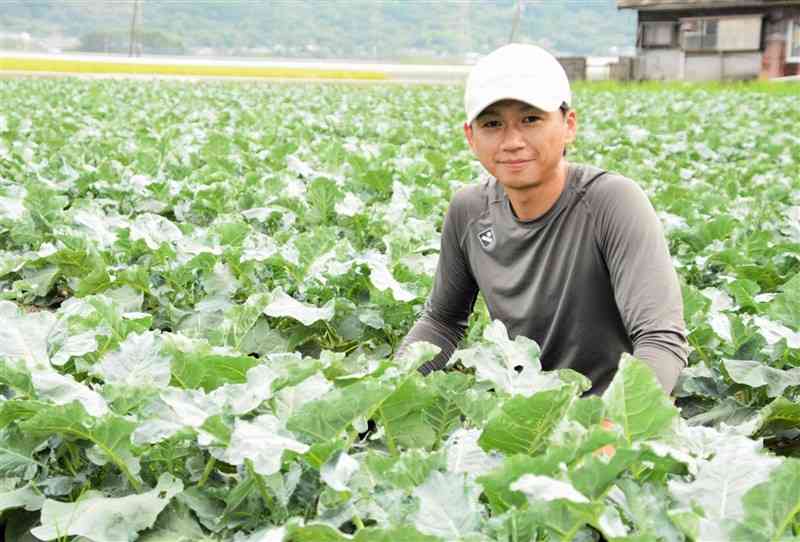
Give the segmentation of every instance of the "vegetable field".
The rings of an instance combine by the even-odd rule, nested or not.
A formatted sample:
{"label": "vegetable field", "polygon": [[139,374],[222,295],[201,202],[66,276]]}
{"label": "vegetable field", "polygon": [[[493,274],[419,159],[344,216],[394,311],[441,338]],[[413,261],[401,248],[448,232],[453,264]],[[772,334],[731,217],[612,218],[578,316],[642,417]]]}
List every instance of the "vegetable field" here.
{"label": "vegetable field", "polygon": [[616,170],[642,183],[662,219],[682,285],[692,356],[672,399],[663,394],[648,367],[626,357],[604,397],[581,397],[589,382],[573,371],[543,372],[535,343],[520,336],[513,341],[480,303],[449,370],[423,378],[414,369],[436,349],[418,344],[406,357],[394,358],[394,351],[424,303],[436,264],[441,223],[452,192],[482,174],[461,135],[461,89],[451,87],[334,86],[59,80],[0,80],[0,505],[6,540],[103,542],[464,541],[777,541],[800,540],[800,91],[793,87],[586,86],[575,89],[580,135],[568,158]]}

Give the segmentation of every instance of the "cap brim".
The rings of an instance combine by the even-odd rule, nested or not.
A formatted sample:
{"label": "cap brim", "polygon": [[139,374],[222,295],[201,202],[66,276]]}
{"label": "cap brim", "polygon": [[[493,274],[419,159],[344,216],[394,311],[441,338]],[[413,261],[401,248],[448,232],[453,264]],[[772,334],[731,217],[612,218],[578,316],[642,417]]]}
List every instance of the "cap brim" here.
{"label": "cap brim", "polygon": [[489,96],[476,103],[470,112],[467,119],[467,123],[471,124],[480,113],[488,107],[493,104],[503,100],[515,100],[526,103],[543,111],[551,112],[556,111],[560,108],[563,102],[562,100],[555,98],[548,99],[543,97],[537,97],[533,100],[528,92],[526,97],[519,94],[509,93],[498,96]]}

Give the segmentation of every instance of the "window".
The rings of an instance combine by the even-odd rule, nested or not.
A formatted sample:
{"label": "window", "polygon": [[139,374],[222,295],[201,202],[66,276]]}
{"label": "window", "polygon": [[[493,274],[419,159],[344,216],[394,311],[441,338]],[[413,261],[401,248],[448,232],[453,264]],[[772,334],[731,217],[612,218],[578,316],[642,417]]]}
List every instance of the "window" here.
{"label": "window", "polygon": [[684,21],[681,26],[683,37],[683,48],[686,50],[717,50],[718,24],[718,19],[693,19]]}
{"label": "window", "polygon": [[641,46],[646,48],[649,47],[671,47],[674,43],[674,33],[675,23],[671,22],[645,22],[641,24]]}
{"label": "window", "polygon": [[761,38],[762,16],[752,16],[685,19],[681,21],[681,32],[683,49],[689,51],[755,51],[761,49]]}
{"label": "window", "polygon": [[800,19],[795,19],[797,20],[790,21],[788,26],[787,49],[787,56],[786,60],[789,62],[800,62]]}

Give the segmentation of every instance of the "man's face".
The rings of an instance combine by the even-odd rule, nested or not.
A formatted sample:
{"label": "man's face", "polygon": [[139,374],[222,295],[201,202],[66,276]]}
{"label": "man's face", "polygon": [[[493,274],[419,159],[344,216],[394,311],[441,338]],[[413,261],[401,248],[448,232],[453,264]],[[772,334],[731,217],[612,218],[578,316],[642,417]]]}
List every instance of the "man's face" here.
{"label": "man's face", "polygon": [[465,135],[472,150],[486,170],[507,188],[522,190],[542,185],[556,176],[566,145],[574,141],[577,127],[577,120],[574,111],[570,110],[565,113],[561,111],[547,112],[516,100],[502,100],[485,108],[472,123],[464,125]]}

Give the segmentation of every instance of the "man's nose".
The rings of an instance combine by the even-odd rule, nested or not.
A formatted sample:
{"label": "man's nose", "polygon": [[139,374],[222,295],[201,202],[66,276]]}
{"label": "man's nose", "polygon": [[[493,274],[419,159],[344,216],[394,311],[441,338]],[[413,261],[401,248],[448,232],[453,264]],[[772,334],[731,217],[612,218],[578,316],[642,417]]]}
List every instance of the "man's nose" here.
{"label": "man's nose", "polygon": [[501,143],[503,150],[515,150],[523,147],[525,143],[521,131],[520,127],[510,123],[506,125],[503,131],[503,138]]}

